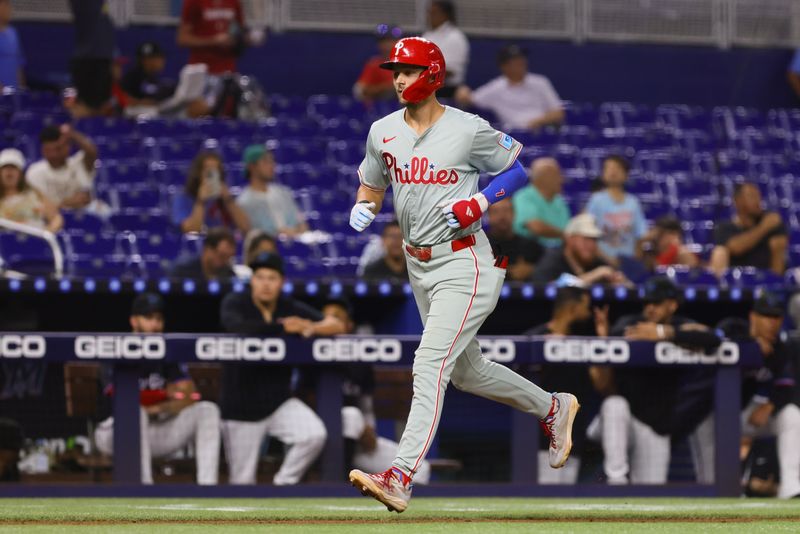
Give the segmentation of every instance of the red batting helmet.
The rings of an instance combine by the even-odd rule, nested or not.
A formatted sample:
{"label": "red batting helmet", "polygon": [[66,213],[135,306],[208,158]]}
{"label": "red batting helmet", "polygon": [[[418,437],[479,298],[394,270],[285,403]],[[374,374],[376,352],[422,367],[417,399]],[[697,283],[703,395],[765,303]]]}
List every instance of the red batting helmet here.
{"label": "red batting helmet", "polygon": [[402,94],[403,98],[409,102],[418,103],[443,86],[446,72],[444,56],[438,46],[429,40],[419,37],[409,37],[397,41],[387,61],[381,64],[379,67],[390,70],[394,70],[395,65],[408,65],[421,67],[425,69],[417,80],[406,88]]}

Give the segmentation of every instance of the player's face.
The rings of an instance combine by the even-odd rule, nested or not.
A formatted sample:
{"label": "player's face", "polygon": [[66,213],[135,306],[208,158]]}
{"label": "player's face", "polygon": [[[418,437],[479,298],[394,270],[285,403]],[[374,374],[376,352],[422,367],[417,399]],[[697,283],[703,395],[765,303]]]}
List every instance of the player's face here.
{"label": "player's face", "polygon": [[136,333],[163,333],[164,329],[164,319],[163,314],[157,312],[147,315],[140,315],[132,316],[130,320],[132,329]]}
{"label": "player's face", "polygon": [[150,56],[142,59],[142,67],[144,71],[148,74],[153,75],[158,74],[164,71],[165,67],[165,58],[162,56]]}
{"label": "player's face", "polygon": [[772,343],[774,343],[778,338],[783,321],[783,317],[773,317],[752,312],[750,315],[751,331],[752,336],[763,338]]}
{"label": "player's face", "polygon": [[353,323],[346,309],[342,306],[338,304],[328,304],[323,307],[322,312],[325,317],[334,317],[343,323],[346,327],[347,333],[352,333],[354,329]]}
{"label": "player's face", "polygon": [[269,304],[277,300],[280,294],[284,280],[282,275],[277,271],[273,269],[263,268],[259,268],[253,274],[251,278],[251,293],[254,300],[265,305]]}
{"label": "player's face", "polygon": [[644,318],[649,322],[664,324],[670,319],[677,309],[677,302],[671,299],[667,299],[658,303],[646,303],[643,312]]}
{"label": "player's face", "polygon": [[425,69],[418,67],[401,65],[395,68],[393,80],[394,86],[400,103],[404,105],[409,103],[402,96],[403,91],[417,80]]}

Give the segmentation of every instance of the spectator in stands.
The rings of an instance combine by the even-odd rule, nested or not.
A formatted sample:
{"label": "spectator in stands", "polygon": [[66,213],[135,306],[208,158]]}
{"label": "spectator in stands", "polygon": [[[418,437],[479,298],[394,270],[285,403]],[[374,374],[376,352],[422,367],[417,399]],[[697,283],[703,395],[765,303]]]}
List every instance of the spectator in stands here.
{"label": "spectator in stands", "polygon": [[467,37],[456,25],[456,14],[454,2],[447,0],[433,0],[430,4],[428,10],[428,21],[431,28],[421,36],[436,44],[441,50],[444,57],[447,70],[446,74],[445,85],[437,91],[437,96],[444,98],[453,97],[458,87],[465,81],[469,58],[469,43]]}
{"label": "spectator in stands", "polygon": [[534,275],[534,282],[542,284],[555,281],[565,273],[579,278],[585,284],[605,283],[620,284],[629,283],[623,273],[614,269],[600,256],[598,248],[598,240],[602,234],[591,215],[585,213],[573,217],[566,226],[564,232],[564,245],[561,247],[549,248],[537,265]]}
{"label": "spectator in stands", "polygon": [[124,74],[120,85],[131,101],[128,105],[155,105],[171,97],[175,91],[176,86],[174,81],[164,78],[163,75],[166,64],[164,53],[160,45],[154,41],[147,41],[140,44],[137,48],[135,65]]}
{"label": "spectator in stands", "polygon": [[490,206],[488,213],[488,221],[489,227],[487,235],[496,256],[506,256],[508,260],[507,273],[506,279],[514,281],[531,280],[535,266],[544,253],[544,249],[536,240],[527,238],[514,233],[513,229],[514,213],[514,208],[510,199],[505,199]]}
{"label": "spectator in stands", "polygon": [[790,87],[798,98],[800,98],[800,49],[797,49],[794,54],[791,62],[787,71],[787,77]]}
{"label": "spectator in stands", "polygon": [[603,162],[601,179],[605,188],[592,194],[585,209],[586,213],[593,215],[603,233],[599,243],[601,252],[610,260],[617,262],[620,257],[636,258],[640,251],[639,241],[647,231],[647,224],[640,203],[636,197],[625,192],[625,184],[628,178],[629,164],[625,158],[617,155],[612,155],[605,158]]}
{"label": "spectator in stands", "polygon": [[[568,464],[562,469],[555,470],[550,467],[548,457],[549,440],[542,434],[540,441],[538,457],[538,475],[540,484],[573,484],[577,482],[580,467],[586,428],[588,424],[585,414],[589,412],[595,394],[586,368],[582,366],[540,365],[534,369],[537,374],[537,383],[547,391],[570,391],[581,399],[582,409],[577,415],[573,428],[573,449]],[[565,286],[558,289],[553,305],[553,310],[551,320],[527,331],[524,335],[563,337],[561,336],[595,335],[603,337],[608,336],[608,307],[592,309],[590,292],[586,289],[578,286]],[[586,328],[588,322],[590,329]]]}
{"label": "spectator in stands", "polygon": [[458,103],[465,106],[471,105],[490,110],[498,117],[504,129],[530,129],[535,130],[547,125],[561,125],[564,121],[565,113],[560,99],[547,77],[528,72],[527,52],[515,44],[502,48],[498,55],[498,64],[502,75],[488,82],[474,91],[462,85],[455,94]]}
{"label": "spectator in stands", "polygon": [[394,220],[384,226],[382,233],[382,241],[385,253],[383,257],[371,263],[366,266],[362,277],[367,280],[382,280],[391,279],[404,281],[408,281],[408,274],[402,233],[398,222]]}
{"label": "spectator in stands", "polygon": [[193,160],[189,169],[185,190],[173,199],[172,218],[175,225],[179,226],[183,233],[204,231],[205,229],[221,226],[247,233],[251,226],[247,214],[238,206],[230,192],[226,183],[224,166],[220,155],[212,151],[201,151]]}
{"label": "spectator in stands", "polygon": [[[167,457],[191,444],[194,448],[197,467],[197,483],[203,485],[215,485],[218,481],[218,468],[220,444],[220,411],[215,403],[200,400],[196,387],[185,366],[172,363],[148,364],[142,366],[139,379],[141,412],[140,428],[141,432],[141,475],[143,484],[153,484],[151,458]],[[142,293],[134,299],[129,320],[133,332],[139,334],[161,334],[164,330],[164,303],[160,296],[150,293]],[[99,424],[95,431],[95,440],[98,450],[107,455],[113,455],[114,418],[108,417]]]}
{"label": "spectator in stands", "polygon": [[255,144],[247,147],[244,152],[243,159],[249,184],[241,193],[236,202],[238,207],[245,213],[253,227],[274,236],[283,235],[289,237],[295,237],[309,230],[304,216],[294,199],[291,189],[283,185],[275,183],[276,163],[273,154],[262,144]]}
{"label": "spectator in stands", "polygon": [[72,81],[77,91],[77,99],[69,110],[74,118],[107,114],[111,112],[110,105],[112,82],[112,64],[115,51],[115,30],[109,14],[109,0],[70,0],[69,2],[73,17],[75,44],[71,64]]}
{"label": "spectator in stands", "polygon": [[392,100],[396,98],[396,93],[393,83],[393,76],[392,71],[380,68],[380,64],[386,60],[395,44],[403,35],[402,29],[396,26],[385,24],[379,24],[376,30],[377,43],[379,54],[370,58],[365,64],[359,77],[353,87],[353,94],[355,98],[369,104],[376,100]]}
{"label": "spectator in stands", "polygon": [[[357,364],[346,366],[343,370],[342,432],[345,442],[347,473],[353,468],[375,473],[392,462],[397,453],[398,443],[376,434],[376,418],[373,407],[373,393],[375,386],[373,367]],[[335,318],[345,325],[345,334],[354,334],[355,328],[349,303],[340,299],[332,299],[325,304],[322,310],[323,316]],[[427,484],[430,477],[430,463],[423,460],[414,478],[415,483]]]}
{"label": "spectator in stands", "polygon": [[679,220],[671,216],[664,216],[656,221],[654,227],[642,237],[644,260],[648,269],[652,270],[658,267],[677,265],[685,266],[693,268],[699,266],[700,260],[683,242],[683,230]]}
{"label": "spectator in stands", "polygon": [[239,0],[218,0],[211,2],[204,0],[184,0],[181,19],[177,34],[177,44],[190,49],[188,64],[206,63],[209,74],[216,75],[237,71],[237,60],[247,43],[242,6]]}
{"label": "spectator in stands", "polygon": [[[603,468],[609,484],[661,484],[666,483],[670,458],[670,435],[673,429],[673,412],[677,403],[677,394],[684,371],[679,369],[655,369],[627,367],[616,368],[595,366],[590,368],[590,375],[596,390],[605,396],[598,415],[590,424],[587,433],[589,438],[601,442],[604,454]],[[643,313],[621,317],[610,331],[612,336],[624,336],[628,340],[669,341],[682,347],[709,352],[715,350],[722,340],[707,327],[687,318],[676,315],[681,299],[681,292],[667,277],[659,276],[650,279],[644,284],[645,302]]]}
{"label": "spectator in stands", "polygon": [[788,241],[784,224],[781,215],[776,212],[769,212],[764,210],[761,203],[762,199],[758,185],[748,182],[735,184],[733,198],[736,213],[731,221],[721,223],[715,227],[714,236],[716,245],[712,252],[709,268],[720,277],[731,266],[750,266],[771,271],[778,275],[783,275],[786,267],[786,256]]}
{"label": "spectator in stands", "polygon": [[[91,139],[66,124],[61,126],[46,126],[40,133],[42,159],[34,163],[28,168],[26,176],[28,183],[43,194],[46,198],[60,209],[84,209],[99,216],[106,216],[111,213],[108,205],[94,197],[93,190],[96,173],[95,164],[98,157],[98,149]],[[80,149],[75,153],[70,155],[73,143]]]}
{"label": "spectator in stands", "polygon": [[258,229],[254,229],[249,232],[246,237],[243,248],[243,265],[248,265],[253,261],[255,257],[262,253],[278,253],[277,243],[274,237]]}
{"label": "spectator in stands", "polygon": [[192,257],[176,262],[171,271],[171,276],[177,278],[189,278],[199,280],[209,280],[216,279],[225,280],[236,277],[231,264],[236,252],[236,242],[232,233],[224,227],[219,227],[210,229],[204,239],[201,255],[197,257]]}
{"label": "spectator in stands", "polygon": [[555,247],[563,245],[563,231],[570,219],[570,210],[561,193],[563,182],[563,178],[559,164],[554,158],[538,158],[531,163],[529,174],[531,183],[513,195],[512,201],[515,213],[514,231],[521,236],[535,238],[545,247]]}
{"label": "spectator in stands", "polygon": [[45,229],[51,232],[58,232],[63,226],[63,218],[55,205],[46,198],[37,190],[30,187],[26,181],[24,173],[25,159],[19,150],[11,148],[0,151],[0,218]]}
{"label": "spectator in stands", "polygon": [[[255,484],[262,439],[268,434],[284,443],[290,448],[272,482],[277,485],[297,484],[323,448],[327,436],[324,424],[313,410],[296,398],[291,398],[292,368],[284,366],[249,365],[244,364],[224,366],[221,402],[223,421],[223,436],[231,484]],[[323,316],[315,309],[282,294],[284,279],[284,266],[280,256],[266,253],[256,257],[250,265],[253,272],[249,293],[229,293],[222,301],[220,314],[222,326],[226,332],[250,336],[300,335],[306,337],[321,335],[326,336],[344,333],[345,327],[337,318]]]}
{"label": "spectator in stands", "polygon": [[10,23],[12,14],[11,0],[0,0],[0,88],[5,87],[16,87],[21,88],[26,86],[25,77],[23,68],[25,64],[21,43],[16,30]]}

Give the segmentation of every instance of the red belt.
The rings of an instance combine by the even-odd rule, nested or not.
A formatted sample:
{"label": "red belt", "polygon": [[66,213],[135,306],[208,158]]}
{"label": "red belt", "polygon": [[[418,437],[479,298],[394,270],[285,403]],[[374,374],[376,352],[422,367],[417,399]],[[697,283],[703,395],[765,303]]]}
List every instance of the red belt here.
{"label": "red belt", "polygon": [[[410,245],[406,245],[405,248],[409,255],[423,262],[430,261],[432,253],[432,247],[415,247]],[[474,246],[476,243],[476,239],[474,235],[470,235],[450,242],[451,248],[453,252]]]}

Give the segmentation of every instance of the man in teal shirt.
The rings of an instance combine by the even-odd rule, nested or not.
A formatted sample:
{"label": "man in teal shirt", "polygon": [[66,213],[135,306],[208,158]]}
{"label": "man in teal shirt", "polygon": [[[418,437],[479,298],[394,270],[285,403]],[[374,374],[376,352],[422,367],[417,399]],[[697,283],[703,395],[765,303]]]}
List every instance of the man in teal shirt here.
{"label": "man in teal shirt", "polygon": [[530,172],[531,184],[516,193],[513,197],[513,204],[515,212],[514,231],[521,236],[536,238],[544,247],[555,247],[563,245],[563,231],[570,218],[570,211],[561,193],[563,181],[560,166],[554,158],[540,158],[532,162]]}

